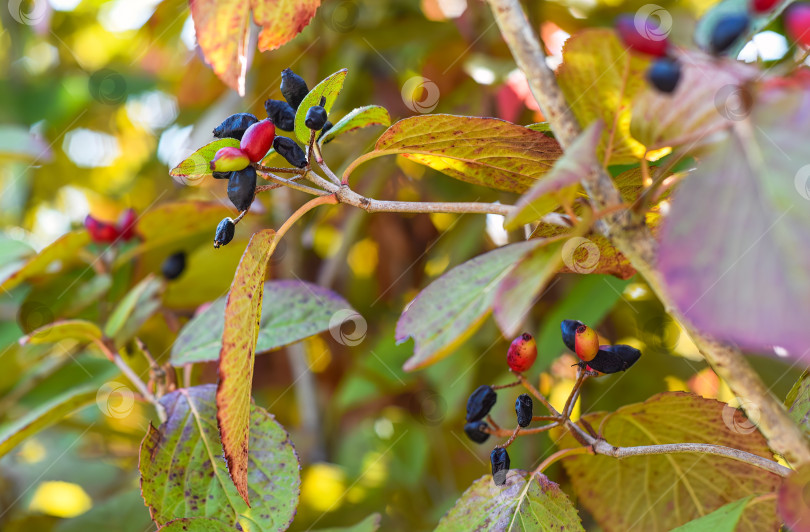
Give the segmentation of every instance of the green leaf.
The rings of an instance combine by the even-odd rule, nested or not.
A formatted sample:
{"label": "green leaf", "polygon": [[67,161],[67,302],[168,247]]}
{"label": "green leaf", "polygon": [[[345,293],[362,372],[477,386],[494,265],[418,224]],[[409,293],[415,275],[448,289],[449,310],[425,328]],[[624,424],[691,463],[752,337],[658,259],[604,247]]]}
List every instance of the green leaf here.
{"label": "green leaf", "polygon": [[[725,505],[751,495],[756,496],[776,491],[782,477],[745,463],[722,457],[697,453],[634,456],[620,459],[604,456],[571,456],[562,461],[581,503],[605,530],[625,530],[666,531],[708,514]],[[681,392],[670,392],[656,395],[642,403],[628,405],[611,414],[599,413],[583,416],[594,427],[598,427],[605,440],[616,446],[637,446],[688,442],[720,445],[774,459],[765,439],[737,409],[715,400]],[[774,501],[763,501],[746,508],[736,530],[741,531],[777,530],[779,526]],[[581,445],[567,432],[557,441],[560,448],[577,447]]]}
{"label": "green leaf", "polygon": [[410,302],[398,320],[396,331],[396,343],[402,343],[410,337],[414,339],[414,353],[403,366],[407,372],[430,365],[447,355],[477,329],[488,314],[494,301],[498,284],[519,259],[537,247],[543,244],[543,240],[531,240],[502,247],[479,256],[456,267],[434,281]]}
{"label": "green leaf", "polygon": [[734,502],[727,504],[704,516],[693,520],[679,527],[675,528],[672,532],[702,532],[706,531],[719,532],[735,532],[738,523],[747,505],[753,497],[749,496]]}
{"label": "green leaf", "polygon": [[120,301],[107,320],[104,331],[106,336],[115,340],[117,346],[120,346],[136,334],[140,328],[160,307],[160,297],[164,284],[161,280],[150,274],[128,292],[126,296]]}
{"label": "green leaf", "polygon": [[185,518],[173,519],[157,530],[160,532],[231,532],[235,529],[221,521],[211,518],[197,517],[195,518]]}
{"label": "green leaf", "polygon": [[785,529],[798,532],[807,530],[810,525],[810,507],[808,507],[807,498],[808,485],[810,485],[810,465],[804,464],[786,478],[779,489],[777,497],[777,504],[779,515],[784,523]]}
{"label": "green leaf", "polygon": [[574,506],[558,485],[541,474],[533,474],[520,470],[511,470],[507,475],[505,484],[496,487],[491,476],[487,475],[474,482],[456,503],[454,507],[441,519],[436,529],[439,532],[462,530],[516,531],[535,531],[554,532],[563,530],[568,531],[584,531],[580,518]]}
{"label": "green leaf", "polygon": [[594,172],[598,167],[599,163],[596,158],[596,148],[605,124],[600,120],[596,120],[577,138],[571,146],[555,164],[551,171],[540,179],[524,194],[518,200],[513,211],[507,217],[504,223],[504,229],[513,230],[524,224],[538,220],[561,204],[560,198],[568,202],[572,201],[580,180]]}
{"label": "green leaf", "polygon": [[[563,62],[557,72],[557,78],[566,100],[571,103],[572,111],[583,128],[600,118],[606,124],[598,152],[600,159],[608,164],[627,164],[637,162],[645,154],[645,147],[630,135],[631,110],[634,99],[647,88],[645,73],[649,62],[643,55],[628,52],[611,29],[589,29],[577,33],[567,40],[563,48]],[[609,145],[611,148],[608,162],[603,159]]]}
{"label": "green leaf", "polygon": [[344,178],[348,177],[357,166],[368,160],[385,155],[397,154],[462,181],[495,189],[521,193],[525,192],[543,175],[551,169],[554,163],[562,154],[559,144],[542,133],[498,119],[437,114],[415,116],[401,120],[387,129],[378,140],[374,150],[353,161],[344,173]]}
{"label": "green leaf", "polygon": [[41,327],[33,331],[26,336],[20,339],[20,345],[30,344],[34,345],[38,344],[55,343],[65,339],[75,339],[88,343],[100,340],[103,336],[101,329],[94,323],[84,320],[60,320]]}
{"label": "green leaf", "polygon": [[375,513],[370,515],[362,521],[350,526],[344,527],[337,527],[322,529],[317,529],[317,532],[376,532],[380,526],[381,514]]}
{"label": "green leaf", "polygon": [[238,522],[244,530],[273,531],[286,529],[295,514],[300,488],[299,462],[289,436],[268,412],[258,406],[249,404],[252,421],[250,426],[251,446],[247,456],[251,466],[246,485],[253,501],[252,508],[245,503],[229,478],[228,469],[222,455],[217,426],[213,421],[218,412],[215,402],[216,386],[212,384],[183,389],[167,394],[160,400],[169,417],[157,430],[151,424],[141,445],[139,466],[143,497],[155,522],[161,526],[174,519],[212,516],[230,526]]}
{"label": "green leaf", "polygon": [[25,242],[0,235],[0,283],[23,266],[32,256],[36,255],[35,250]]}
{"label": "green leaf", "polygon": [[[354,312],[347,301],[332,291],[314,284],[293,280],[265,282],[256,353],[266,352],[296,342],[329,329],[334,315],[343,310]],[[217,360],[222,344],[227,296],[217,300],[184,326],[172,348],[170,363],[177,367],[191,363]]]}
{"label": "green leaf", "polygon": [[810,373],[805,371],[792,388],[789,393],[786,401],[786,405],[789,409],[789,415],[806,433],[810,434]]}
{"label": "green leaf", "polygon": [[346,77],[348,73],[348,69],[343,69],[329,76],[323,80],[308,93],[297,109],[295,119],[295,136],[306,146],[309,142],[311,131],[305,124],[305,119],[307,111],[313,106],[319,105],[322,97],[327,98],[324,107],[328,115],[343,86]]}
{"label": "green leaf", "polygon": [[44,429],[58,422],[68,415],[96,401],[98,391],[97,387],[86,387],[67,392],[58,396],[45,404],[27,413],[24,417],[5,426],[0,431],[0,458],[6,454],[20,443]]}
{"label": "green leaf", "polygon": [[215,140],[198,149],[174,168],[170,171],[170,175],[179,178],[183,178],[180,181],[185,184],[193,183],[207,176],[211,176],[210,162],[214,157],[217,151],[224,147],[240,147],[240,141],[232,138],[224,138]]}
{"label": "green leaf", "polygon": [[263,285],[269,258],[277,245],[276,236],[274,230],[262,230],[253,235],[244,253],[232,283],[226,304],[225,325],[219,359],[219,381],[216,398],[218,426],[229,473],[239,494],[248,505],[248,445],[250,422],[250,395],[253,377],[254,359],[262,309]]}
{"label": "green leaf", "polygon": [[42,249],[39,253],[30,258],[18,269],[0,282],[0,291],[10,291],[21,283],[29,278],[50,272],[49,267],[54,263],[59,262],[63,271],[67,266],[77,263],[80,250],[90,243],[89,235],[85,229],[65,233],[51,244]]}
{"label": "green leaf", "polygon": [[339,135],[363,128],[375,125],[390,126],[390,117],[388,111],[383,107],[374,105],[370,105],[354,109],[338,121],[326,134],[322,135],[318,141],[321,146],[333,140]]}

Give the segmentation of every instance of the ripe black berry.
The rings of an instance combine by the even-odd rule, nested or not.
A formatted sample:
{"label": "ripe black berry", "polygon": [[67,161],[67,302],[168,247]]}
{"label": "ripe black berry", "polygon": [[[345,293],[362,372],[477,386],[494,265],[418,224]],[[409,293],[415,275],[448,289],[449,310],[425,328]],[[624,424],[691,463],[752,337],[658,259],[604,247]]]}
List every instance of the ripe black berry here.
{"label": "ripe black berry", "polygon": [[164,260],[161,266],[161,273],[166,280],[174,280],[182,274],[185,268],[186,262],[186,257],[185,252],[181,251],[173,254]]}
{"label": "ripe black berry", "polygon": [[212,172],[213,177],[217,179],[229,179],[231,175],[231,172],[221,172],[216,171]]}
{"label": "ripe black berry", "polygon": [[235,207],[240,211],[247,210],[253,202],[257,181],[257,175],[256,171],[251,165],[242,170],[232,172],[228,183],[227,192],[229,198]]}
{"label": "ripe black berry", "polygon": [[490,434],[484,431],[488,428],[488,424],[484,421],[477,421],[475,422],[467,423],[464,428],[465,433],[469,439],[476,443],[484,443],[489,438]]}
{"label": "ripe black berry", "polygon": [[293,109],[297,109],[300,104],[309,92],[307,85],[303,78],[294,73],[291,69],[288,68],[282,71],[280,88],[282,95]]}
{"label": "ripe black berry", "polygon": [[217,138],[232,138],[240,140],[247,128],[258,121],[257,117],[249,113],[238,113],[228,117],[218,126],[213,131],[213,135]]}
{"label": "ripe black berry", "polygon": [[320,106],[313,106],[307,111],[305,119],[305,125],[312,130],[317,131],[323,128],[327,119],[327,114],[324,108]]}
{"label": "ripe black berry", "polygon": [[278,100],[269,99],[265,101],[265,108],[269,118],[275,125],[279,129],[286,131],[294,131],[295,110],[287,102]]}
{"label": "ripe black berry", "polygon": [[217,225],[214,241],[214,248],[218,248],[221,246],[227,245],[233,238],[235,233],[235,223],[230,217],[226,217]]}
{"label": "ripe black berry", "polygon": [[584,324],[578,320],[562,320],[561,325],[562,339],[565,344],[570,350],[575,351],[575,336],[577,328]]}
{"label": "ripe black berry", "polygon": [[491,386],[487,385],[483,385],[478,388],[469,396],[467,404],[467,410],[466,421],[471,422],[480,420],[488,414],[497,399],[497,394]]}
{"label": "ripe black berry", "polygon": [[332,122],[331,122],[327,120],[325,123],[318,136],[318,140],[319,139],[325,135],[333,126]]}
{"label": "ripe black berry", "polygon": [[641,356],[640,350],[627,345],[619,344],[610,346],[602,346],[596,355],[592,360],[585,362],[580,362],[581,365],[586,365],[592,369],[605,374],[610,374],[628,370]]}
{"label": "ripe black berry", "polygon": [[647,77],[651,84],[658,90],[665,93],[672,93],[677,86],[681,72],[680,64],[676,60],[668,58],[660,58],[652,63],[647,73]]}
{"label": "ripe black berry", "polygon": [[726,15],[719,19],[715,25],[710,37],[709,44],[710,51],[715,54],[721,54],[729,49],[748,28],[750,20],[747,14],[743,13],[734,13]]}
{"label": "ripe black berry", "polygon": [[281,136],[276,136],[273,142],[273,148],[293,166],[299,168],[304,168],[307,164],[306,156],[302,148],[293,140],[289,138]]}
{"label": "ripe black berry", "polygon": [[491,463],[493,479],[496,485],[503,485],[506,480],[506,475],[510,468],[510,458],[505,448],[497,447],[491,451]]}
{"label": "ripe black berry", "polygon": [[522,428],[526,427],[531,423],[533,415],[533,402],[531,397],[527,394],[522,394],[516,399],[515,407],[518,425]]}

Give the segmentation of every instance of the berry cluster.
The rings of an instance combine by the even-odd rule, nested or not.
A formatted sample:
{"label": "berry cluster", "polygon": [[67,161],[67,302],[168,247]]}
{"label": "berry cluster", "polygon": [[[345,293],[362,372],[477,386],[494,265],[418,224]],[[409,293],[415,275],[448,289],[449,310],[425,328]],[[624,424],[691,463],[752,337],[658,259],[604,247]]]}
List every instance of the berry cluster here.
{"label": "berry cluster", "polygon": [[[228,179],[227,195],[231,202],[242,214],[235,219],[229,217],[222,220],[217,227],[214,240],[215,249],[227,244],[234,238],[235,226],[253,202],[257,189],[257,166],[272,148],[292,166],[301,170],[309,165],[306,153],[292,138],[276,135],[276,130],[294,131],[296,111],[309,92],[306,82],[289,68],[282,72],[280,90],[286,101],[269,99],[264,103],[268,118],[261,120],[249,113],[238,113],[230,116],[214,129],[213,134],[216,138],[232,138],[240,141],[240,147],[223,147],[217,151],[209,164],[215,179]],[[327,119],[324,97],[319,104],[307,109],[305,125],[314,132],[319,131],[322,136],[332,125]]]}
{"label": "berry cluster", "polygon": [[[492,435],[508,437],[507,442],[495,446],[490,455],[493,479],[496,485],[504,485],[510,466],[510,458],[506,449],[518,436],[542,432],[556,426],[563,426],[568,422],[581,386],[585,378],[624,371],[632,366],[642,355],[639,350],[627,345],[600,345],[599,336],[595,330],[576,320],[562,320],[561,327],[563,341],[567,347],[575,352],[580,359],[578,365],[578,379],[561,412],[557,412],[539,392],[521,375],[532,366],[537,356],[536,342],[528,332],[519,336],[511,343],[507,353],[507,362],[510,370],[518,375],[518,381],[500,386],[481,385],[469,396],[466,409],[466,421],[464,432],[471,441],[482,444]],[[522,385],[545,405],[552,415],[548,416],[534,416],[534,402],[531,395],[522,392],[515,401],[516,426],[512,431],[500,428],[488,415],[497,401],[497,390]],[[541,427],[528,428],[533,421],[552,421]]]}
{"label": "berry cluster", "polygon": [[135,226],[137,215],[133,209],[127,209],[122,214],[116,224],[114,224],[102,221],[88,214],[84,221],[84,225],[88,232],[92,241],[101,244],[111,244],[119,240],[124,241],[128,241],[135,237]]}
{"label": "berry cluster", "polygon": [[[621,15],[616,19],[615,27],[620,38],[628,48],[655,58],[647,73],[648,80],[658,90],[665,93],[672,93],[678,85],[681,74],[680,62],[675,58],[665,31],[650,20],[646,20],[641,28],[633,15]],[[723,55],[744,35],[751,25],[751,16],[747,13],[730,13],[720,16],[715,22],[710,34],[707,51],[715,55]],[[784,12],[784,26],[789,37],[798,44],[810,46],[810,3],[797,3],[792,5]],[[750,0],[749,7],[754,16],[770,12],[776,5],[779,0]]]}

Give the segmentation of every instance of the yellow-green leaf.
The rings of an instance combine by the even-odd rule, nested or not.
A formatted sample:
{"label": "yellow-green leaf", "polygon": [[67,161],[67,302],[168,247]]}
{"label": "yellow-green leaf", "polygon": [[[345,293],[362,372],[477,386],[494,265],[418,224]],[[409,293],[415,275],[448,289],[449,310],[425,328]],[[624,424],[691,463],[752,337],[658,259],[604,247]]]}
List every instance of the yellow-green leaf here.
{"label": "yellow-green leaf", "polygon": [[198,149],[192,154],[170,171],[170,175],[177,178],[184,183],[192,183],[212,174],[209,163],[214,157],[217,151],[224,147],[239,147],[241,141],[231,138],[224,138],[215,140]]}
{"label": "yellow-green leaf", "polygon": [[305,126],[306,112],[313,106],[319,105],[322,98],[325,98],[324,108],[328,114],[332,108],[343,86],[346,77],[349,71],[346,68],[334,73],[323,80],[311,90],[303,100],[296,111],[295,122],[295,135],[301,142],[308,145],[311,134],[311,130]]}
{"label": "yellow-green leaf", "polygon": [[43,326],[33,331],[26,336],[20,339],[20,344],[38,344],[55,343],[65,339],[74,339],[89,343],[101,339],[103,336],[101,329],[94,323],[86,320],[61,320]]}
{"label": "yellow-green leaf", "polygon": [[150,274],[128,292],[111,313],[105,325],[104,333],[107,337],[115,339],[117,345],[121,345],[135,334],[141,326],[160,307],[160,296],[163,289],[163,282],[154,276]]}
{"label": "yellow-green leaf", "polygon": [[66,265],[76,263],[78,259],[79,251],[91,242],[88,232],[83,229],[64,234],[55,241],[30,258],[16,271],[3,280],[0,286],[0,290],[9,291],[27,279],[47,272],[53,263],[59,262],[64,270]]}
{"label": "yellow-green leaf", "polygon": [[370,126],[377,125],[390,126],[390,117],[388,111],[383,107],[374,105],[370,105],[354,109],[334,124],[332,128],[318,140],[319,144],[323,145],[333,140],[339,135]]}

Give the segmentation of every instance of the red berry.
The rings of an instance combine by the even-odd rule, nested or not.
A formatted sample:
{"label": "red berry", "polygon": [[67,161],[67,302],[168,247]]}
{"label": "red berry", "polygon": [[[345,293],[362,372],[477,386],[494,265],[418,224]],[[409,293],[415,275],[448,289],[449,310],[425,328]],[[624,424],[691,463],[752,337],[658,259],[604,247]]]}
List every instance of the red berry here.
{"label": "red berry", "polygon": [[636,51],[656,57],[661,57],[666,55],[668,48],[667,32],[649,20],[640,21],[637,26],[634,15],[622,15],[616,18],[615,26],[620,38],[626,46]]}
{"label": "red berry", "polygon": [[209,165],[211,170],[215,172],[223,172],[240,171],[246,168],[250,163],[247,154],[238,148],[232,147],[225,147],[218,150]]}
{"label": "red berry", "polygon": [[275,135],[275,126],[272,121],[268,119],[264,119],[250,126],[245,132],[240,142],[240,148],[249,158],[253,162],[258,162],[264,157],[272,146]]}
{"label": "red berry", "polygon": [[598,335],[595,330],[585,325],[581,325],[577,327],[575,335],[575,351],[577,355],[581,360],[586,362],[590,361],[595,357],[599,350],[599,340]]}
{"label": "red berry", "polygon": [[751,0],[751,10],[756,13],[765,13],[771,10],[780,0]]}
{"label": "red berry", "polygon": [[529,333],[523,333],[512,342],[507,353],[507,363],[512,371],[518,373],[528,370],[533,364],[537,357],[537,348],[535,339]]}
{"label": "red berry", "polygon": [[135,235],[135,225],[137,218],[136,210],[130,208],[123,212],[119,219],[117,227],[120,234],[123,240],[128,241],[132,239]]}
{"label": "red berry", "polygon": [[786,31],[791,40],[804,46],[810,46],[810,3],[795,3],[791,5],[785,10],[784,19],[784,23]]}
{"label": "red berry", "polygon": [[119,230],[112,224],[101,221],[88,214],[85,219],[84,224],[90,235],[92,241],[96,243],[113,243],[120,235]]}

